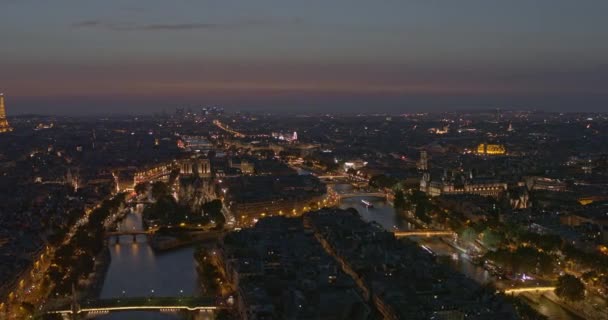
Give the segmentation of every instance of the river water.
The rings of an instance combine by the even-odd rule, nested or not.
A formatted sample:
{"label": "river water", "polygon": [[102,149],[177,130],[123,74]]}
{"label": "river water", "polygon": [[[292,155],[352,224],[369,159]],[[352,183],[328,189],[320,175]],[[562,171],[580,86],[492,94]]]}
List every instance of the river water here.
{"label": "river water", "polygon": [[[107,299],[125,297],[134,297],[191,296],[199,294],[199,285],[194,258],[194,247],[186,247],[164,253],[155,253],[146,240],[146,236],[137,236],[135,243],[132,236],[121,236],[118,244],[111,238],[109,244],[112,260],[99,298]],[[397,214],[391,204],[382,199],[367,197],[355,197],[341,200],[340,209],[355,208],[365,220],[377,222],[388,230],[410,230],[416,227]],[[413,240],[428,247],[440,256],[446,256],[449,264],[456,270],[481,283],[485,283],[492,280],[491,275],[484,269],[473,264],[456,252],[456,250],[437,238],[418,238]],[[118,312],[94,316],[95,319],[112,320],[141,319],[186,319],[183,314],[167,312]],[[140,209],[129,213],[119,224],[118,230],[143,230]],[[544,313],[552,319],[573,319],[559,307],[548,303],[542,306]],[[352,192],[353,188],[348,184],[336,184],[328,186],[340,193]],[[206,313],[188,315],[196,319],[213,319],[213,315]],[[367,208],[360,200],[365,200],[373,203],[373,208]]]}
{"label": "river water", "polygon": [[[132,236],[121,236],[117,245],[114,239],[110,239],[109,246],[112,261],[106,275],[100,298],[105,299],[125,297],[138,297],[193,296],[199,294],[198,278],[195,264],[193,247],[186,247],[164,253],[155,253],[147,242],[146,236],[138,235],[135,243]],[[184,319],[183,314],[168,312],[151,312],[130,311],[126,312],[115,312],[94,317],[97,319],[112,320],[135,319]],[[132,210],[119,224],[118,230],[143,230],[141,213]],[[212,315],[205,313],[195,315],[197,319],[212,319]]]}
{"label": "river water", "polygon": [[[355,208],[365,221],[375,221],[386,229],[391,231],[395,230],[404,231],[417,228],[397,214],[391,204],[382,199],[371,197],[355,197],[343,199],[340,204],[341,209]],[[495,280],[489,272],[483,268],[472,263],[462,254],[442,240],[438,238],[415,237],[411,239],[428,248],[438,255],[441,261],[449,264],[453,269],[482,284]],[[567,312],[558,305],[546,299],[539,299],[538,304],[534,305],[535,309],[550,319],[554,319],[573,320],[578,318]],[[337,184],[329,186],[339,193],[351,193],[353,190],[353,186],[346,184]],[[360,200],[365,200],[373,204],[373,208],[367,208]]]}
{"label": "river water", "polygon": [[[415,226],[396,213],[391,204],[382,199],[371,197],[355,197],[343,199],[340,204],[340,209],[355,208],[365,221],[375,221],[389,231],[404,231],[417,229]],[[450,256],[449,263],[457,270],[480,283],[485,283],[491,280],[491,275],[484,269],[475,265],[455,252],[455,250],[437,238],[411,238],[420,244],[425,246],[440,256]],[[350,193],[353,189],[352,185],[344,184],[336,184],[331,186],[337,193]],[[372,203],[374,207],[368,208],[360,200],[364,200]]]}

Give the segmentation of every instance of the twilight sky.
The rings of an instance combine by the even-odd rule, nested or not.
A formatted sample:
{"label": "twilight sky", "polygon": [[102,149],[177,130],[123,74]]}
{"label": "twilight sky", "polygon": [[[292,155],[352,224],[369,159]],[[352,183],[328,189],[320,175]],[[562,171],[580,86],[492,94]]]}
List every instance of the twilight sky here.
{"label": "twilight sky", "polygon": [[146,113],[183,106],[221,105],[233,110],[264,110],[289,112],[322,111],[385,111],[396,112],[485,108],[511,108],[557,110],[608,110],[608,1],[602,0],[462,0],[458,1],[420,0],[216,0],[103,0],[0,0],[0,91],[6,93],[8,115],[33,112],[51,114]]}

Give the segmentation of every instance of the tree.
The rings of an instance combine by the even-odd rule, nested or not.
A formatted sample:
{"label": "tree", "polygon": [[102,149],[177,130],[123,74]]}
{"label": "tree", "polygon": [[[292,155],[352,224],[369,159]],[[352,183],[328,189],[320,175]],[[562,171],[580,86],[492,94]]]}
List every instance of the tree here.
{"label": "tree", "polygon": [[217,199],[207,202],[202,206],[204,212],[212,219],[213,219],[218,229],[224,228],[223,227],[225,223],[225,218],[222,212],[222,204],[221,200]]}
{"label": "tree", "polygon": [[326,166],[326,170],[328,171],[331,172],[338,170],[340,168],[340,164],[336,163],[333,161],[323,161],[325,162],[321,162]]}
{"label": "tree", "polygon": [[175,169],[171,170],[169,178],[169,184],[172,185],[176,181],[179,176],[180,172],[180,169],[176,168],[178,169]]}
{"label": "tree", "polygon": [[424,204],[420,203],[421,204],[416,205],[415,211],[414,213],[417,218],[423,222],[428,224],[429,223],[432,221],[428,214],[427,213],[427,208]]}
{"label": "tree", "polygon": [[22,307],[28,314],[32,314],[34,313],[36,309],[34,305],[28,302],[21,302],[21,309]]}
{"label": "tree", "polygon": [[574,276],[569,274],[564,275],[559,277],[557,283],[555,290],[555,294],[561,298],[566,300],[573,301],[579,301],[585,298],[585,287],[581,280]]}
{"label": "tree", "polygon": [[219,287],[217,280],[221,275],[218,270],[216,266],[210,263],[209,259],[199,259],[199,274],[202,278],[205,284],[204,289],[209,293],[215,293],[218,291]]}
{"label": "tree", "polygon": [[227,320],[231,319],[229,312],[225,310],[221,310],[216,314],[215,319],[220,320]]}
{"label": "tree", "polygon": [[158,198],[156,202],[145,207],[143,214],[146,219],[159,220],[164,224],[175,225],[186,221],[191,214],[189,209],[185,206],[179,205],[171,195],[167,194]]}
{"label": "tree", "polygon": [[594,278],[597,278],[598,276],[598,275],[597,271],[593,270],[592,271],[588,271],[582,274],[582,279],[586,282],[590,282],[594,280]]}
{"label": "tree", "polygon": [[381,175],[376,175],[371,178],[370,177],[369,185],[373,187],[380,188],[391,188],[397,183],[396,179],[392,178],[383,174],[379,174]]}
{"label": "tree", "polygon": [[403,191],[402,190],[398,190],[395,192],[394,199],[394,207],[399,210],[401,210],[405,209],[406,205],[406,203]]}
{"label": "tree", "polygon": [[495,248],[499,246],[504,240],[504,234],[502,234],[502,233],[489,228],[487,228],[483,231],[482,235],[482,239],[481,239],[484,245],[489,248]]}
{"label": "tree", "polygon": [[169,186],[165,183],[161,181],[158,181],[153,183],[151,191],[152,195],[153,198],[157,200],[169,194],[170,194],[170,190]]}
{"label": "tree", "polygon": [[474,228],[469,227],[465,227],[460,233],[459,236],[463,241],[468,242],[472,242],[476,240],[478,235]]}
{"label": "tree", "polygon": [[139,195],[141,195],[147,192],[148,184],[146,183],[138,183],[134,188],[135,192]]}
{"label": "tree", "polygon": [[519,246],[513,253],[510,260],[512,266],[512,270],[517,272],[528,273],[533,273],[537,271],[537,266],[539,266],[540,261],[542,255],[538,251],[532,247]]}

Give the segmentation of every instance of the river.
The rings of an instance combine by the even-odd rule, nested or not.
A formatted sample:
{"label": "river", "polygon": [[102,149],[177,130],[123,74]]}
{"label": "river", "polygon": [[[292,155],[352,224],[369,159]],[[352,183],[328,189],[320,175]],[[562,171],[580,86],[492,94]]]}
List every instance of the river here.
{"label": "river", "polygon": [[[119,243],[115,243],[114,239],[110,239],[109,246],[112,261],[106,275],[100,296],[103,299],[126,297],[138,297],[191,296],[200,294],[194,257],[194,246],[186,247],[164,253],[156,253],[147,242],[146,236],[138,235],[135,243],[132,236],[121,236]],[[184,314],[169,312],[155,312],[130,311],[126,312],[115,312],[93,317],[97,319],[112,320],[135,319],[185,319]],[[143,230],[141,213],[133,210],[118,224],[118,230]],[[213,319],[213,316],[207,313],[195,314],[195,319]]]}
{"label": "river", "polygon": [[[390,203],[382,199],[371,197],[354,197],[343,199],[340,204],[340,209],[355,208],[365,221],[375,221],[389,231],[404,231],[418,229],[402,217],[396,214],[395,210]],[[447,256],[451,259],[442,259],[448,261],[455,269],[480,283],[485,283],[491,280],[491,275],[484,269],[475,265],[456,252],[456,250],[437,238],[416,237],[411,239],[425,246],[440,256]],[[337,193],[345,193],[352,192],[353,186],[346,184],[336,184],[331,186]],[[364,200],[372,203],[374,207],[368,208],[360,200]]]}
{"label": "river", "polygon": [[[119,243],[109,240],[109,247],[112,259],[99,297],[105,299],[127,297],[193,296],[199,294],[199,282],[193,257],[194,247],[190,246],[160,254],[153,251],[146,240],[146,236],[138,236],[135,243],[132,236],[121,236]],[[382,199],[370,197],[356,197],[341,200],[340,208],[355,208],[365,220],[376,222],[388,230],[407,230],[416,229],[413,225],[397,214],[391,204]],[[417,242],[428,247],[440,256],[448,257],[441,260],[446,261],[456,270],[481,283],[485,283],[493,280],[490,274],[484,269],[473,264],[462,256],[453,248],[437,238],[415,238]],[[186,319],[183,314],[167,312],[151,312],[130,311],[91,316],[96,319],[109,320],[138,319]],[[118,230],[143,230],[141,213],[133,210],[119,223]],[[551,303],[543,303],[541,311],[552,319],[573,319],[560,307]],[[339,193],[351,192],[353,188],[348,184],[336,184],[329,186]],[[213,319],[213,315],[207,313],[193,314],[195,319]],[[373,208],[367,208],[360,200],[365,200],[373,203]]]}
{"label": "river", "polygon": [[[339,207],[343,209],[352,208],[356,209],[365,221],[374,221],[382,226],[386,229],[392,231],[396,230],[403,231],[416,229],[416,227],[397,214],[392,205],[383,199],[371,197],[354,197],[341,200]],[[445,239],[436,238],[414,237],[411,239],[428,248],[438,255],[440,261],[448,264],[455,270],[463,274],[481,284],[497,281],[488,271],[481,267],[474,264],[456,249],[446,243],[451,239],[443,238]],[[533,306],[537,311],[551,319],[560,319],[569,320],[579,319],[566,311],[558,305],[546,299],[539,299],[538,304]],[[335,184],[327,186],[339,193],[350,193],[354,190],[350,184]],[[364,200],[372,203],[374,207],[368,208],[360,201]]]}

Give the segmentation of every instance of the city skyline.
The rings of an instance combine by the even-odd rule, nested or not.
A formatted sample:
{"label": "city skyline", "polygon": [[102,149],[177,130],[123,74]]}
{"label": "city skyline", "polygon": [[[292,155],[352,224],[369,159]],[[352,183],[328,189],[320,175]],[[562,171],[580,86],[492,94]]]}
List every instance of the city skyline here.
{"label": "city skyline", "polygon": [[552,111],[600,111],[608,101],[608,92],[603,84],[608,80],[607,58],[608,46],[602,39],[608,35],[608,24],[602,16],[608,6],[605,2],[538,1],[533,3],[506,3],[495,1],[471,1],[455,3],[390,1],[379,4],[360,1],[314,2],[272,1],[240,2],[182,1],[177,4],[158,1],[109,1],[84,5],[74,1],[62,1],[49,4],[30,1],[5,1],[0,6],[0,37],[7,46],[0,55],[0,87],[10,102],[9,115],[29,113],[59,114],[150,113],[182,106],[220,105],[230,110],[296,113],[304,111],[360,112],[369,110],[396,113],[402,112],[492,108],[537,109]]}
{"label": "city skyline", "polygon": [[0,320],[159,319],[240,320],[270,319],[401,320],[455,319],[484,320],[608,319],[608,40],[608,1],[390,0],[255,0],[155,0],[57,1],[0,0]]}

